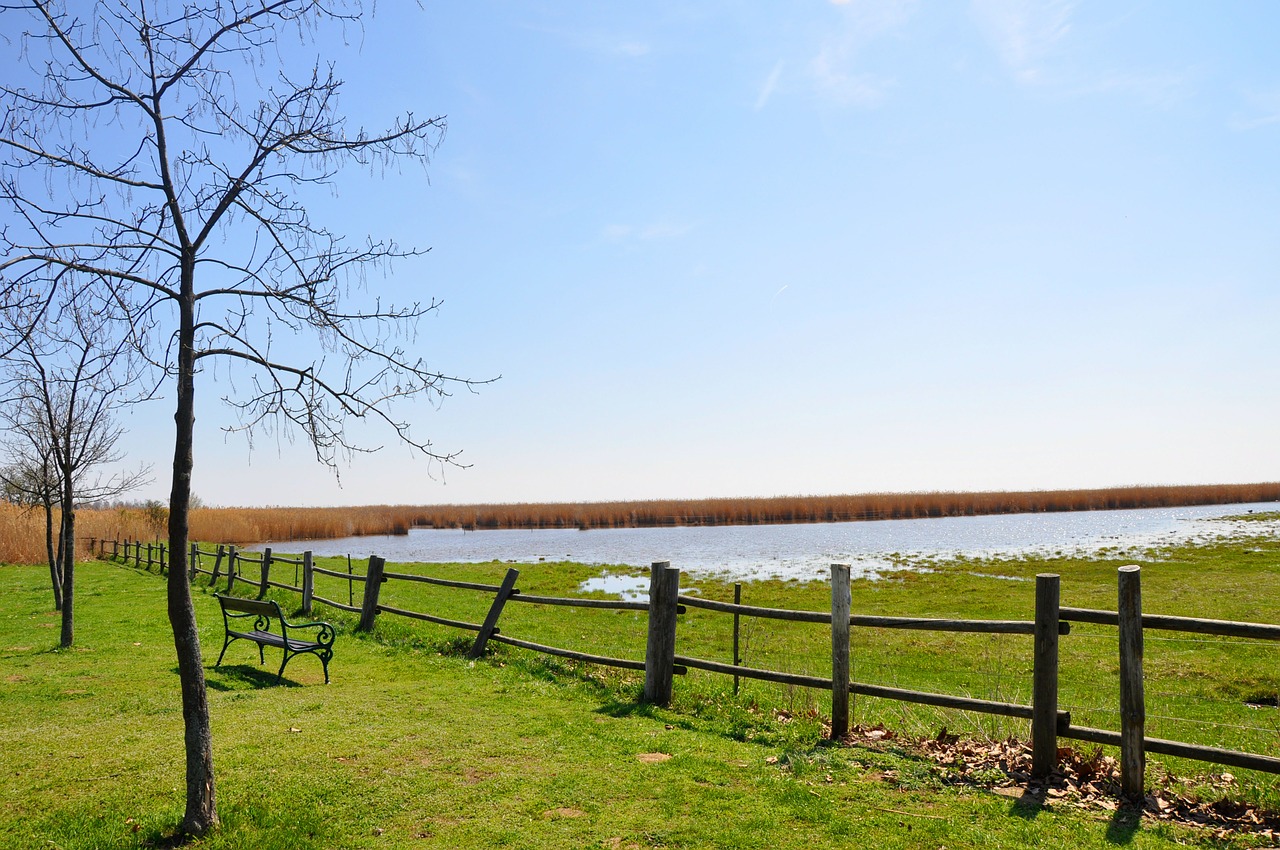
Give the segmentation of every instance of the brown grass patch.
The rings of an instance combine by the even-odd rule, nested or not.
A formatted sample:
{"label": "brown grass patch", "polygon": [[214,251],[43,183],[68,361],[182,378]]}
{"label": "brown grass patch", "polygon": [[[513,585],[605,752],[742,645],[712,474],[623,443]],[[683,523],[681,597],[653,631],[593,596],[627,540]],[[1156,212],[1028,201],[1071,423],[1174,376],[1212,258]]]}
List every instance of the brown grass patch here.
{"label": "brown grass patch", "polygon": [[673,757],[669,754],[658,752],[652,753],[643,753],[637,755],[637,760],[643,763],[649,764],[666,762]]}

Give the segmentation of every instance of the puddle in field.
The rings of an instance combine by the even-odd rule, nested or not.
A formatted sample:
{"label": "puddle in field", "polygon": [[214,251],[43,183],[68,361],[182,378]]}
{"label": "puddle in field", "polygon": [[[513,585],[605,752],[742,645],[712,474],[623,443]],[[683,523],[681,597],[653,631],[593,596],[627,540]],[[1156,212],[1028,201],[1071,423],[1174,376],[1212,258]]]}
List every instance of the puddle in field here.
{"label": "puddle in field", "polygon": [[642,576],[619,574],[613,574],[606,572],[599,576],[590,578],[581,583],[578,588],[580,592],[589,592],[596,591],[617,595],[622,599],[628,601],[638,600],[647,597],[650,580],[648,576]]}

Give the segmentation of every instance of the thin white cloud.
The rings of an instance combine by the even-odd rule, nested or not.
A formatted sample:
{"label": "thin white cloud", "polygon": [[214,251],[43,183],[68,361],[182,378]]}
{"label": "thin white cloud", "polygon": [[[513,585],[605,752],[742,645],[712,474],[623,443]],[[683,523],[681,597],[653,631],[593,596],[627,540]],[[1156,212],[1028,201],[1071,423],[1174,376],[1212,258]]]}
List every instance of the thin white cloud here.
{"label": "thin white cloud", "polygon": [[1113,72],[1105,75],[1092,87],[1092,91],[1130,95],[1154,107],[1167,108],[1185,100],[1193,94],[1198,76],[1193,71],[1151,72]]}
{"label": "thin white cloud", "polygon": [[629,57],[636,58],[644,56],[651,52],[650,44],[632,41],[618,44],[614,47],[614,52]]}
{"label": "thin white cloud", "polygon": [[1074,0],[972,0],[973,13],[982,29],[997,51],[1003,62],[1020,82],[1033,84],[1042,81],[1045,60],[1069,33],[1075,4]]}
{"label": "thin white cloud", "polygon": [[894,84],[893,79],[870,74],[851,73],[845,70],[846,63],[824,51],[812,61],[809,68],[816,90],[826,99],[841,105],[872,108],[881,104]]}
{"label": "thin white cloud", "polygon": [[694,229],[694,224],[679,224],[662,220],[642,225],[620,224],[609,224],[602,229],[601,236],[607,241],[616,243],[634,241],[650,241],[677,238],[684,236]]}
{"label": "thin white cloud", "polygon": [[918,6],[918,0],[862,0],[858,3],[833,1],[833,5],[842,6],[844,18],[844,31],[840,37],[864,43],[882,34],[899,27],[908,22],[916,13]]}
{"label": "thin white cloud", "polygon": [[648,56],[653,50],[652,45],[647,41],[635,38],[631,38],[624,34],[600,29],[576,29],[554,26],[543,26],[527,23],[524,28],[531,31],[548,35],[561,40],[576,49],[603,55],[618,56],[630,59]]}
{"label": "thin white cloud", "polygon": [[1244,92],[1243,96],[1244,106],[1230,121],[1230,128],[1237,131],[1248,131],[1271,125],[1280,124],[1280,88],[1268,90]]}
{"label": "thin white cloud", "polygon": [[784,65],[784,60],[779,60],[775,65],[762,86],[757,97],[754,108],[758,111],[764,108],[773,94],[777,89]]}
{"label": "thin white cloud", "polygon": [[660,222],[641,227],[638,232],[638,238],[645,240],[664,239],[681,237],[692,231],[694,226],[690,224],[678,224],[666,222]]}
{"label": "thin white cloud", "polygon": [[815,92],[824,99],[842,106],[874,107],[883,102],[894,83],[892,78],[862,70],[857,65],[863,48],[873,41],[905,25],[916,14],[917,0],[830,0],[832,5],[839,7],[839,24],[835,31],[824,39],[807,65],[808,76]]}

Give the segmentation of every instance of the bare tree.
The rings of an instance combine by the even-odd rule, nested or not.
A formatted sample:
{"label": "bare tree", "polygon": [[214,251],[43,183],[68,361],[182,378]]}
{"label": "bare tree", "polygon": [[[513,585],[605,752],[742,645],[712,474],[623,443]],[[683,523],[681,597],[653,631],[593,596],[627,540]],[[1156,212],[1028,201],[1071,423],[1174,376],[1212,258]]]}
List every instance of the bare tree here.
{"label": "bare tree", "polygon": [[306,203],[311,187],[330,183],[346,165],[425,164],[444,130],[444,118],[403,115],[379,132],[348,128],[337,103],[342,83],[321,60],[295,67],[281,39],[296,38],[303,44],[324,24],[358,31],[363,7],[343,0],[117,0],[70,4],[33,0],[10,7],[34,18],[21,43],[31,82],[0,89],[4,120],[0,144],[7,151],[0,191],[21,224],[0,234],[4,285],[47,291],[81,279],[106,292],[133,329],[153,324],[160,334],[138,333],[134,341],[168,377],[174,389],[176,424],[168,531],[171,556],[167,603],[181,678],[187,761],[187,796],[182,831],[197,836],[218,823],[208,707],[194,610],[186,575],[197,375],[204,364],[222,361],[241,390],[226,393],[246,431],[279,425],[299,427],[326,465],[367,448],[348,435],[350,420],[374,420],[436,464],[458,464],[457,456],[413,435],[396,402],[419,397],[438,399],[471,382],[436,371],[404,348],[421,317],[438,308],[435,301],[397,306],[365,294],[365,273],[420,252],[375,239],[350,243],[310,218]]}
{"label": "bare tree", "polygon": [[[74,639],[75,520],[77,504],[118,496],[150,480],[145,465],[135,472],[103,470],[123,458],[116,448],[123,431],[112,416],[114,408],[145,399],[149,393],[139,389],[133,350],[125,336],[111,326],[110,312],[92,298],[92,289],[66,293],[60,304],[41,310],[41,318],[29,323],[21,313],[8,330],[20,338],[5,360],[5,400],[0,417],[9,426],[4,444],[14,462],[0,477],[8,488],[21,492],[44,509],[47,549],[56,607],[61,611],[61,646],[70,647]],[[52,539],[54,507],[59,513],[59,533],[56,548]]]}

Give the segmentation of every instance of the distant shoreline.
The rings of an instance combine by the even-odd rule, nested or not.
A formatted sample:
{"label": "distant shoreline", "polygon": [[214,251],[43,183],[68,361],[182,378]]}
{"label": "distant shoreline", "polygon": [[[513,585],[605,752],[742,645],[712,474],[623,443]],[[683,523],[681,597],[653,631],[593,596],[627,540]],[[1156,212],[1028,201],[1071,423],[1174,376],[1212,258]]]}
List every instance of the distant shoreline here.
{"label": "distant shoreline", "polygon": [[201,508],[191,511],[192,539],[252,543],[272,540],[315,539],[408,533],[413,527],[474,530],[630,528],[842,522],[1048,512],[1111,510],[1219,504],[1280,502],[1280,482],[1250,484],[1142,486],[1052,491],[889,493],[850,495],[562,503],[411,506]]}

